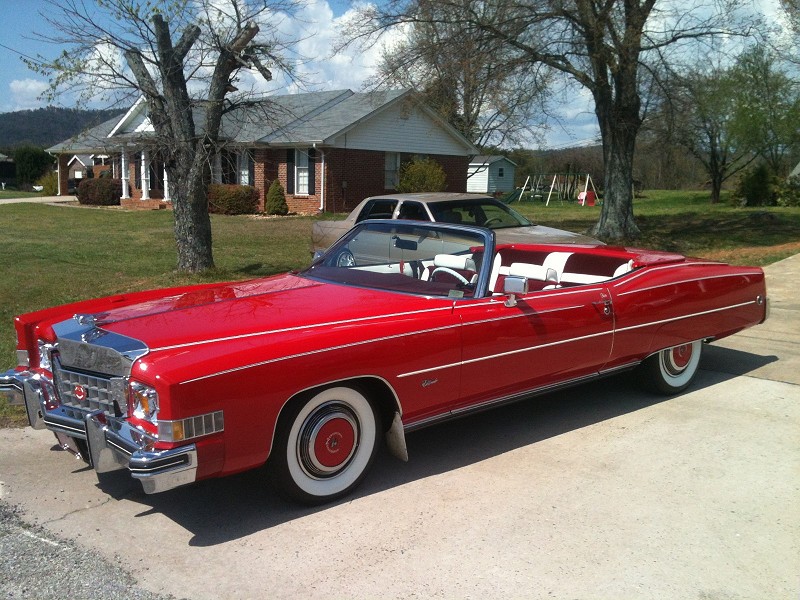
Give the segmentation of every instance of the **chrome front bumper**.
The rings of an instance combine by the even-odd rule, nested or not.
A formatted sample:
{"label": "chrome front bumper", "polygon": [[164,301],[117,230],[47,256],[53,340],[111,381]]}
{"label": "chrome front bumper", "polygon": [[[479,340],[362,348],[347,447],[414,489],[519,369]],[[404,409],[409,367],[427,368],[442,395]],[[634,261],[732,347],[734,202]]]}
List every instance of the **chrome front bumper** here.
{"label": "chrome front bumper", "polygon": [[153,446],[157,440],[149,434],[130,426],[125,419],[110,419],[101,411],[88,412],[77,408],[59,405],[51,380],[38,374],[27,371],[10,370],[0,376],[0,394],[11,405],[25,405],[30,425],[35,429],[51,429],[63,447],[63,436],[85,441],[89,451],[87,459],[98,473],[102,473],[127,468],[132,477],[141,481],[144,491],[149,494],[161,492],[194,482],[197,474],[197,450],[194,444],[168,450],[156,450]]}

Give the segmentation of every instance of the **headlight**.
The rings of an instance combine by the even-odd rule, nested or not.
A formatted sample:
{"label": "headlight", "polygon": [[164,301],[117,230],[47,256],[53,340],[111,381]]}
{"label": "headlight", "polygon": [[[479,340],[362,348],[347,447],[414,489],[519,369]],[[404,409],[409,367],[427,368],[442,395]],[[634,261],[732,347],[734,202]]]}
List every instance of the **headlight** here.
{"label": "headlight", "polygon": [[40,339],[38,342],[38,355],[39,367],[47,370],[51,370],[51,365],[50,352],[54,346]]}
{"label": "headlight", "polygon": [[129,385],[129,404],[132,416],[155,423],[157,420],[158,411],[159,407],[157,391],[153,388],[144,384],[132,380]]}

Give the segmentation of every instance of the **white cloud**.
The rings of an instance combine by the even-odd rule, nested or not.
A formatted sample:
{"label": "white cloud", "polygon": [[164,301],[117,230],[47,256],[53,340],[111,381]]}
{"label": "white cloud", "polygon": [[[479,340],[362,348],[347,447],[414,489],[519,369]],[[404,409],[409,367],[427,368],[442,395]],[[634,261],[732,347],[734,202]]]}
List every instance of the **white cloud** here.
{"label": "white cloud", "polygon": [[46,90],[48,86],[48,82],[29,78],[14,81],[9,82],[10,98],[10,110],[13,111],[39,108],[45,106],[46,102],[42,101],[40,97]]}
{"label": "white cloud", "polygon": [[274,82],[266,83],[253,73],[240,73],[240,89],[252,88],[260,92],[294,93],[312,90],[360,89],[368,78],[373,75],[381,56],[382,49],[399,35],[397,31],[385,35],[382,40],[364,47],[354,44],[336,53],[333,50],[348,22],[358,18],[357,8],[351,8],[339,16],[335,16],[327,0],[311,0],[294,16],[270,14],[271,22],[268,27],[277,28],[277,34],[283,41],[298,40],[293,47],[294,56],[289,57],[293,65],[295,78],[276,72]]}

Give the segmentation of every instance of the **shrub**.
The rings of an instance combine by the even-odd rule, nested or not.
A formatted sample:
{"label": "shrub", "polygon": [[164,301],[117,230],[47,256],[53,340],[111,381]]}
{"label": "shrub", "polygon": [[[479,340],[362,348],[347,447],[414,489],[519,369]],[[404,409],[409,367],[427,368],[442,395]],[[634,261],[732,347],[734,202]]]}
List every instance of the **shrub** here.
{"label": "shrub", "polygon": [[800,206],[800,175],[797,175],[784,180],[780,181],[776,187],[776,201],[779,206],[792,207]]}
{"label": "shrub", "polygon": [[284,189],[277,179],[272,182],[269,188],[266,198],[265,209],[266,214],[273,215],[284,215],[288,214],[288,207],[285,196]]}
{"label": "shrub", "polygon": [[242,214],[254,214],[258,212],[258,203],[259,199],[257,190],[253,186],[224,184],[210,184],[208,194],[208,202],[209,212],[213,214],[235,215]]}
{"label": "shrub", "polygon": [[775,189],[773,179],[769,167],[766,163],[762,163],[750,169],[742,175],[734,192],[733,198],[741,203],[742,206],[767,206],[775,204]]}
{"label": "shrub", "polygon": [[104,206],[119,205],[122,192],[122,183],[120,179],[83,179],[77,187],[77,196],[79,203],[87,205],[95,205]]}
{"label": "shrub", "polygon": [[47,170],[51,169],[54,162],[54,158],[41,148],[33,146],[21,146],[14,151],[14,160],[16,167],[16,177],[18,185],[23,187],[29,186],[43,175]]}
{"label": "shrub", "polygon": [[401,166],[399,182],[397,190],[404,193],[423,192],[435,192],[444,191],[446,179],[446,175],[443,168],[437,161],[427,158],[416,158],[411,161]]}
{"label": "shrub", "polygon": [[36,184],[43,187],[42,194],[46,196],[55,196],[58,192],[58,174],[54,171],[50,171],[39,179]]}

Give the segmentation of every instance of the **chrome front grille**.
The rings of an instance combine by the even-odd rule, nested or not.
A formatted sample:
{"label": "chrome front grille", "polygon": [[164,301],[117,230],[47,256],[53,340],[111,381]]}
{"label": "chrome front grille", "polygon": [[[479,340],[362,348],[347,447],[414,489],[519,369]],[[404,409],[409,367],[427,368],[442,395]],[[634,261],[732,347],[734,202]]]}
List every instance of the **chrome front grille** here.
{"label": "chrome front grille", "polygon": [[125,377],[112,377],[78,371],[63,367],[57,355],[53,355],[53,370],[54,382],[59,401],[63,405],[80,409],[87,411],[102,410],[106,415],[119,417],[125,415],[127,410],[125,395]]}

